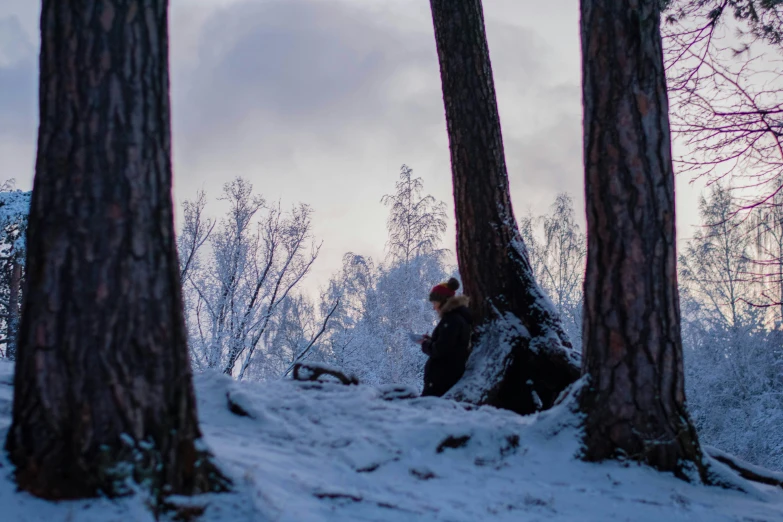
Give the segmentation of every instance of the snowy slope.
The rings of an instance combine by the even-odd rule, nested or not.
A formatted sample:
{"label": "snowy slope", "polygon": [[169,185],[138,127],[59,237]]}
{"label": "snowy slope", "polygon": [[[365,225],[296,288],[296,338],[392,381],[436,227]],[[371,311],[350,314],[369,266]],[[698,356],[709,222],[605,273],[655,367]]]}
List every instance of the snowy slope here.
{"label": "snowy slope", "polygon": [[[614,521],[655,522],[659,521],[760,522],[783,521],[783,491],[732,478],[745,492],[692,485],[643,467],[617,463],[587,464],[573,458],[578,446],[575,415],[565,405],[528,419],[491,408],[468,409],[454,402],[435,398],[399,398],[403,393],[369,387],[283,381],[261,384],[237,383],[221,375],[207,374],[196,376],[202,427],[207,442],[236,483],[236,494],[193,499],[192,503],[207,508],[202,520],[221,522],[246,520],[307,521],[528,521],[568,522]],[[51,504],[15,491],[9,477],[10,467],[4,455],[0,461],[0,521],[152,521],[140,498],[119,501],[97,500]],[[0,436],[4,437],[10,418],[10,364],[0,362]],[[229,397],[236,411],[243,410],[250,416],[241,416],[229,411]],[[735,477],[724,465],[714,464],[728,477]]]}

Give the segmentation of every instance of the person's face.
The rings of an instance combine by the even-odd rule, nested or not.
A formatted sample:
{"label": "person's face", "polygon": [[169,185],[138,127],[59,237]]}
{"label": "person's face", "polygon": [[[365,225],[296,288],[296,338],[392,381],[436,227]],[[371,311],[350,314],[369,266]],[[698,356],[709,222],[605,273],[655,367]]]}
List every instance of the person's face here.
{"label": "person's face", "polygon": [[436,301],[432,301],[433,310],[437,311],[435,312],[440,312],[441,304],[440,302]]}

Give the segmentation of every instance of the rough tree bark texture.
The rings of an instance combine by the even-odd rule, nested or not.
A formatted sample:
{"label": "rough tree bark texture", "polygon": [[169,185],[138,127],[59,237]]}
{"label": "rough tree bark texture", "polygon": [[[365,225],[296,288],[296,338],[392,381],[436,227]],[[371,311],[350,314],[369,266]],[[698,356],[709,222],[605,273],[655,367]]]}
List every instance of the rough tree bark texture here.
{"label": "rough tree bark texture", "polygon": [[170,123],[166,0],[43,0],[41,19],[40,121],[36,170],[29,222],[26,293],[22,313],[14,386],[13,421],[6,443],[19,487],[43,498],[58,499],[122,493],[120,481],[129,476],[152,487],[153,492],[189,494],[214,489],[221,480],[198,442],[200,437],[184,324],[171,199]]}
{"label": "rough tree bark texture", "polygon": [[668,115],[668,104],[659,27],[659,2],[655,0],[581,0],[581,24],[583,56],[584,148],[588,247],[583,333],[584,349],[583,369],[590,377],[589,385],[582,391],[582,406],[586,414],[586,459],[599,460],[621,455],[648,463],[660,469],[683,473],[689,461],[703,474],[699,444],[685,408],[679,303],[677,287],[674,184]]}
{"label": "rough tree bark texture", "polygon": [[512,210],[500,123],[480,0],[431,0],[450,147],[457,226],[457,251],[464,292],[471,297],[471,307],[479,325],[474,341],[474,349],[465,376],[449,393],[449,397],[470,402],[487,403],[525,413],[551,405],[559,393],[579,376],[579,355],[572,348],[555,309],[534,280],[525,249]]}

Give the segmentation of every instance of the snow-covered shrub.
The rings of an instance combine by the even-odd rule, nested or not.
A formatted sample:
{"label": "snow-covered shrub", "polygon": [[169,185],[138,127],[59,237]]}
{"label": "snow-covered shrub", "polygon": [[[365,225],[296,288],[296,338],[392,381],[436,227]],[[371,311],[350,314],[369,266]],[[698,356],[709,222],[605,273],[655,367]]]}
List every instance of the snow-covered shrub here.
{"label": "snow-covered shrub", "polygon": [[22,291],[25,277],[26,235],[31,196],[31,192],[15,190],[13,179],[0,186],[0,356],[14,358],[15,354],[15,339],[21,311]]}
{"label": "snow-covered shrub", "polygon": [[755,306],[765,288],[753,274],[755,239],[729,190],[716,184],[707,198],[702,198],[700,209],[704,228],[696,231],[680,257],[680,290],[686,377],[686,394],[690,411],[703,443],[715,446],[750,462],[773,469],[783,469],[783,402],[780,397],[783,386],[783,334],[770,319],[766,308]]}

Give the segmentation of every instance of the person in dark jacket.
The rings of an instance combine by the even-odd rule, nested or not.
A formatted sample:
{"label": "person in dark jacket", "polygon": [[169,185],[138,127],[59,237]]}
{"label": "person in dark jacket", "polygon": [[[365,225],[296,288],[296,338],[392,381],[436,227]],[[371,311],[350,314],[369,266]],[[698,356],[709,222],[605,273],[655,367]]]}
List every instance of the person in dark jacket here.
{"label": "person in dark jacket", "polygon": [[460,285],[456,279],[452,278],[447,282],[439,284],[432,288],[429,298],[441,318],[431,336],[425,335],[421,343],[422,351],[430,357],[424,367],[424,388],[421,396],[442,396],[462,378],[470,351],[470,342],[472,327],[472,319],[468,308],[469,298],[464,295],[455,295]]}

